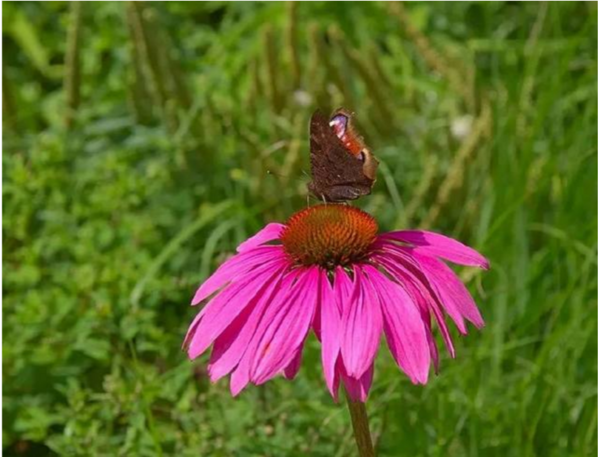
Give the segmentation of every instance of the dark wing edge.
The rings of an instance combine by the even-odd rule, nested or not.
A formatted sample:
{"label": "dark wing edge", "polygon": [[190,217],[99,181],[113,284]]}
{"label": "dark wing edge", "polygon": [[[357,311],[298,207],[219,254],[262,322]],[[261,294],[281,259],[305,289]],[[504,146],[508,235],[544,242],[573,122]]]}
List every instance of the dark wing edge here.
{"label": "dark wing edge", "polygon": [[[308,185],[308,190],[318,198],[326,198],[346,188],[346,197],[338,201],[355,199],[363,195],[368,195],[374,182],[363,174],[364,162],[354,156],[347,150],[342,142],[330,127],[328,118],[323,115],[321,111],[317,110],[313,113],[310,123],[310,155],[312,180]],[[351,187],[355,193],[352,197],[347,193]],[[352,171],[353,179],[348,179],[348,171]],[[318,196],[317,189],[322,190]],[[356,176],[361,176],[361,179],[356,179]],[[331,200],[337,201],[339,199],[333,198]]]}
{"label": "dark wing edge", "polygon": [[[348,152],[342,142],[329,126],[329,122],[328,118],[324,116],[319,109],[312,114],[310,125],[310,153],[311,169],[314,179],[318,180],[325,177],[319,175],[327,170],[328,176],[333,178],[327,180],[336,185],[349,184],[347,181],[337,179],[338,175],[343,175],[345,170],[352,169],[362,173],[364,162],[358,159]],[[361,180],[360,184],[369,185],[373,182],[369,178],[363,175],[365,180]],[[332,150],[329,155],[325,149],[327,146]]]}

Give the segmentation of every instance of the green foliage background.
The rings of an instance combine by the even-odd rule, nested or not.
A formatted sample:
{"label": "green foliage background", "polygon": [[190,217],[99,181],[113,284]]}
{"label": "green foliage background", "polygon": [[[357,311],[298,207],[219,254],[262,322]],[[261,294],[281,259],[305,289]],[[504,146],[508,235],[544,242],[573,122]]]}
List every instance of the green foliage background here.
{"label": "green foliage background", "polygon": [[378,218],[382,231],[415,226],[442,231],[474,246],[492,260],[491,272],[460,271],[482,308],[487,327],[457,341],[457,360],[444,356],[440,374],[425,387],[412,386],[382,350],[368,407],[381,456],[595,456],[597,444],[597,3],[537,3],[495,2],[386,4],[382,3],[121,3],[3,3],[3,333],[3,444],[5,455],[217,455],[354,455],[346,408],[331,401],[321,376],[318,344],[311,339],[297,380],[278,379],[231,399],[226,381],[211,385],[206,378],[204,359],[190,364],[179,345],[195,310],[187,306],[196,286],[244,239],[270,220],[282,220],[305,206],[308,159],[308,118],[317,105],[326,111],[341,105],[357,112],[360,129],[382,164],[373,195],[357,203]]}

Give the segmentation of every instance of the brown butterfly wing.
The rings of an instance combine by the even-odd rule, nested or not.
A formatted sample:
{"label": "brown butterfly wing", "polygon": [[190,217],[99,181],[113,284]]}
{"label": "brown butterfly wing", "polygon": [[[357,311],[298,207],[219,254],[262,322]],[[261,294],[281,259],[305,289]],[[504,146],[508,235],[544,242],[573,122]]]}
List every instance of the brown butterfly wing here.
{"label": "brown butterfly wing", "polygon": [[311,168],[313,180],[308,185],[308,189],[316,198],[331,202],[353,200],[361,196],[370,194],[374,181],[366,176],[363,169],[364,161],[351,154],[329,126],[329,121],[320,111],[316,111],[311,117],[310,128],[310,151]]}

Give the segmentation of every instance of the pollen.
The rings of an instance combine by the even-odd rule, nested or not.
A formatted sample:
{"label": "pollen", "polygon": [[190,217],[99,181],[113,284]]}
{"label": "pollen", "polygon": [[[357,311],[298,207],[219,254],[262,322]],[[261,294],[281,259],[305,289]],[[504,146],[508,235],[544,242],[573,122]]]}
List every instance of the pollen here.
{"label": "pollen", "polygon": [[375,240],[378,229],[375,219],[367,213],[357,208],[341,204],[325,204],[307,208],[291,216],[281,238],[285,251],[295,263],[302,265],[318,265],[331,270],[337,266],[348,266],[365,259],[368,255],[372,244]]}

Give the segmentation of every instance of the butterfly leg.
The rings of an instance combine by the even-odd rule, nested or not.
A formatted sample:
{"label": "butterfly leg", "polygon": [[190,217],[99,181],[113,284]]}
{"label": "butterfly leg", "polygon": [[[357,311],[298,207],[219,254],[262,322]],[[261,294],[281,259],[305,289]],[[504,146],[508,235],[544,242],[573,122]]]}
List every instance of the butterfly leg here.
{"label": "butterfly leg", "polygon": [[369,188],[360,188],[354,185],[341,185],[328,188],[327,198],[331,201],[338,202],[342,202],[356,199],[363,195],[367,195],[371,192]]}

